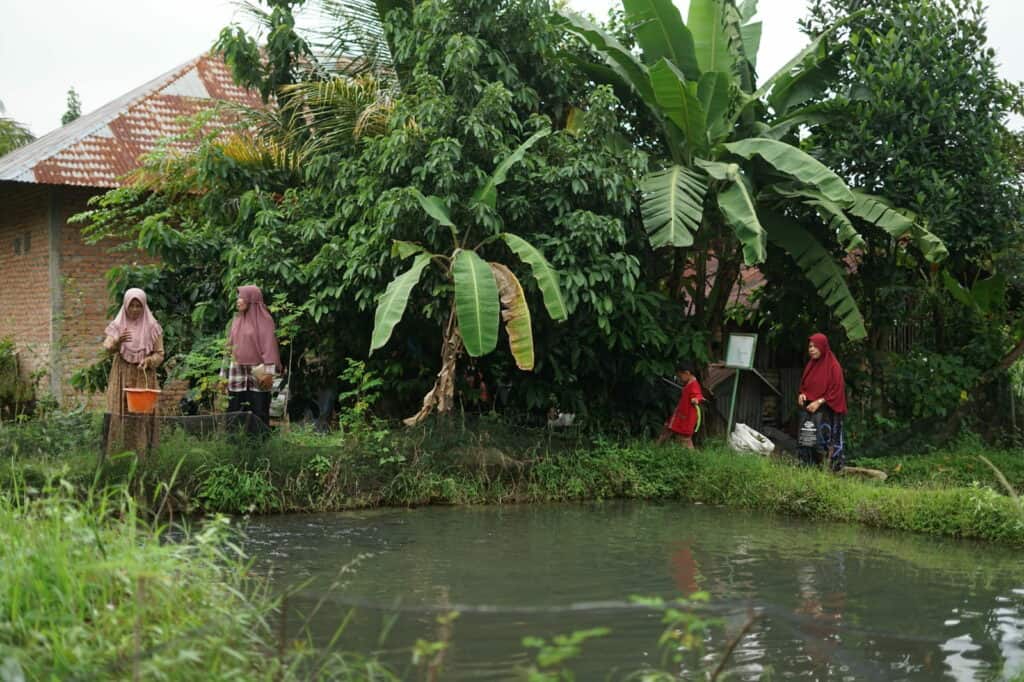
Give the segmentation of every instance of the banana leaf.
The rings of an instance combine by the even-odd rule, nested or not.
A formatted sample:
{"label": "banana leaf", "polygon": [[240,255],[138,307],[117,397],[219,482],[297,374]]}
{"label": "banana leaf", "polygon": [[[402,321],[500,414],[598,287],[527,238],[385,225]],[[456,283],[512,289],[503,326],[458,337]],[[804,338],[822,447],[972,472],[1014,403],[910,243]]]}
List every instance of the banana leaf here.
{"label": "banana leaf", "polygon": [[548,262],[540,251],[524,239],[512,233],[503,233],[501,237],[515,254],[523,261],[528,264],[541,292],[544,303],[550,317],[557,321],[568,319],[568,310],[560,288],[558,271]]}
{"label": "banana leaf", "polygon": [[521,284],[510,269],[502,264],[491,262],[490,266],[497,282],[502,310],[501,315],[504,322],[511,352],[519,370],[530,371],[534,368],[535,354],[531,322],[531,314]]}
{"label": "banana leaf", "polygon": [[431,255],[424,253],[418,253],[410,269],[396,277],[388,286],[379,299],[375,314],[370,353],[386,345],[396,325],[403,317],[408,301],[411,290],[419,280],[423,269],[430,263]]}
{"label": "banana leaf", "polygon": [[455,255],[452,269],[454,281],[456,312],[459,329],[467,352],[470,356],[477,357],[488,354],[494,350],[497,344],[499,316],[499,306],[498,291],[492,270],[482,258],[472,250],[458,250]]}

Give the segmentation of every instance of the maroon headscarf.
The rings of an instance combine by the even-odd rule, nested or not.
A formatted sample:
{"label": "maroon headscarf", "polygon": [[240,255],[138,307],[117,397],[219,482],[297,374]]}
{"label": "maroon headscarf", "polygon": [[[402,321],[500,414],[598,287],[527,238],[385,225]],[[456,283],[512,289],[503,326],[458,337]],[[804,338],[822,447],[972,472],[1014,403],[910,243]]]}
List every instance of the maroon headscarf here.
{"label": "maroon headscarf", "polygon": [[[117,315],[106,327],[105,334],[116,339],[126,330],[131,332],[132,340],[120,344],[119,352],[124,360],[133,364],[138,364],[151,354],[157,342],[162,335],[162,327],[153,315],[148,306],[147,296],[143,290],[138,288],[130,288],[125,292],[122,305]],[[128,318],[127,310],[131,302],[137,300],[142,304],[142,314],[134,322]]]}
{"label": "maroon headscarf", "polygon": [[266,364],[281,368],[278,345],[275,334],[276,326],[267,307],[264,302],[261,290],[257,286],[250,285],[238,287],[238,296],[249,304],[244,313],[236,313],[228,336],[234,359],[240,364],[249,365]]}
{"label": "maroon headscarf", "polygon": [[810,336],[809,340],[821,353],[818,359],[810,359],[804,369],[800,385],[799,392],[805,396],[809,402],[821,399],[837,414],[845,414],[847,410],[845,390],[845,383],[842,368],[831,350],[827,337],[819,332]]}

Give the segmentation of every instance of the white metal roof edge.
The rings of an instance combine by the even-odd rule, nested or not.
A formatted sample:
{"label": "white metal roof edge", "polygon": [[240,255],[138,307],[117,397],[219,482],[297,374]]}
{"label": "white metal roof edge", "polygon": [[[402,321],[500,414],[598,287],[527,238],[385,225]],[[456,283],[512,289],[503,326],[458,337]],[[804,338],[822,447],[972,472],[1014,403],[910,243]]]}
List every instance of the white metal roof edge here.
{"label": "white metal roof edge", "polygon": [[0,180],[10,180],[22,182],[37,182],[33,170],[35,166],[65,149],[96,133],[145,97],[161,89],[198,64],[205,53],[172,69],[66,125],[57,128],[25,146],[15,149],[0,158]]}

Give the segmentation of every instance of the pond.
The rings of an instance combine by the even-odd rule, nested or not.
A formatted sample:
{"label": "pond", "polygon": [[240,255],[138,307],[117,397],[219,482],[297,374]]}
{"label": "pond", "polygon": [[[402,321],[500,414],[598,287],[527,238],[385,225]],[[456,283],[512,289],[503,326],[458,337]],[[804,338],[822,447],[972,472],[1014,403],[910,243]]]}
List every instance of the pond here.
{"label": "pond", "polygon": [[255,518],[246,524],[247,548],[279,588],[304,584],[289,600],[284,627],[293,633],[307,624],[319,643],[328,643],[346,616],[351,616],[337,645],[344,649],[376,653],[400,670],[409,662],[408,648],[417,638],[438,639],[437,614],[450,605],[473,607],[455,620],[443,680],[518,680],[534,655],[522,646],[523,636],[549,636],[602,625],[611,628],[611,634],[583,645],[583,655],[571,665],[579,680],[616,679],[662,659],[657,640],[663,630],[660,613],[628,607],[630,595],[675,597],[705,589],[711,596],[709,607],[726,625],[708,639],[705,663],[713,664],[752,610],[760,615],[749,634],[740,641],[727,667],[735,679],[758,679],[769,673],[778,678],[877,680],[991,679],[1024,670],[1024,572],[1018,552],[1004,548],[701,506],[623,502],[591,504],[454,508],[446,507]]}

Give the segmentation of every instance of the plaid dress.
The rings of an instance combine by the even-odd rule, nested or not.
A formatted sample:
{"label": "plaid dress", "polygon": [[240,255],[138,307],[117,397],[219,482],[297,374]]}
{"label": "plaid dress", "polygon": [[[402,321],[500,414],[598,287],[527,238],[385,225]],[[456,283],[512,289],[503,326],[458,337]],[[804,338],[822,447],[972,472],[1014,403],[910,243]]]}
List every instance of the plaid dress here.
{"label": "plaid dress", "polygon": [[243,365],[232,360],[229,366],[221,369],[221,377],[227,380],[227,389],[229,393],[235,393],[249,391],[254,391],[267,392],[260,388],[253,371],[254,365]]}

